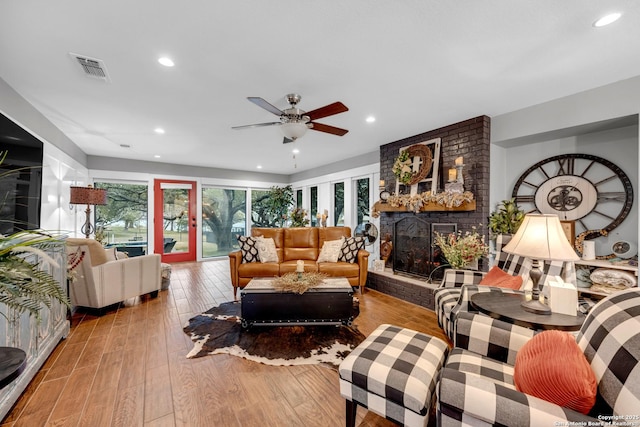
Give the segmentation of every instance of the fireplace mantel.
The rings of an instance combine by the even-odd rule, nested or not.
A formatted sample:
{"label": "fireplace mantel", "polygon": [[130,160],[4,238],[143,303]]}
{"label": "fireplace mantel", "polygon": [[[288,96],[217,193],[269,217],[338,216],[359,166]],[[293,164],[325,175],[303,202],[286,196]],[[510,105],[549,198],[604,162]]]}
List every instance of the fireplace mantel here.
{"label": "fireplace mantel", "polygon": [[[468,202],[463,202],[459,207],[448,207],[442,204],[431,202],[425,203],[420,210],[422,212],[438,212],[461,211],[476,211],[476,201],[473,200]],[[411,212],[411,210],[404,206],[394,207],[389,204],[379,201],[374,204],[373,211],[382,212]]]}

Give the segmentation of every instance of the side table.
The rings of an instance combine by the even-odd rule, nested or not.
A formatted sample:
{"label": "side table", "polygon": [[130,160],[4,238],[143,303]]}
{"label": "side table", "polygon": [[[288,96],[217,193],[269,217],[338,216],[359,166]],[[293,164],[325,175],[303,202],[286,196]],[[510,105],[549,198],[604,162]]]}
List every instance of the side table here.
{"label": "side table", "polygon": [[485,292],[475,294],[470,297],[470,303],[472,307],[494,318],[531,329],[538,330],[557,329],[555,330],[574,331],[579,330],[583,323],[586,316],[581,313],[573,316],[557,313],[552,313],[548,315],[537,314],[525,311],[520,305],[525,296],[522,294],[516,294],[497,292]]}
{"label": "side table", "polygon": [[0,347],[0,389],[2,389],[16,378],[24,369],[26,365],[26,353],[21,349],[13,347]]}

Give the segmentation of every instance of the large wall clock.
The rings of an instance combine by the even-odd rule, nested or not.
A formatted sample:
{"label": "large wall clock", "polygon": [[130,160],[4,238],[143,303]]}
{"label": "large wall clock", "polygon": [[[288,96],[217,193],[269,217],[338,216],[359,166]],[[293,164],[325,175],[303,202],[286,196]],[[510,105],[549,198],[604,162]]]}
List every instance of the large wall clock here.
{"label": "large wall clock", "polygon": [[594,230],[600,230],[607,233],[617,227],[628,216],[633,204],[633,189],[630,179],[622,170],[610,161],[593,155],[583,154],[565,154],[548,158],[533,165],[522,174],[515,184],[512,195],[520,207],[527,212],[534,212],[546,214],[557,214],[561,220],[576,221],[576,233]]}

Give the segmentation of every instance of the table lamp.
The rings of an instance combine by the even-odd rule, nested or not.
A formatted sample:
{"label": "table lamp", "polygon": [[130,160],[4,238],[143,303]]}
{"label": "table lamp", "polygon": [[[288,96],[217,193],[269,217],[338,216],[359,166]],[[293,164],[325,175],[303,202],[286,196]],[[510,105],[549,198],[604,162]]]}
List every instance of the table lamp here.
{"label": "table lamp", "polygon": [[90,185],[86,187],[70,187],[70,204],[88,205],[85,211],[86,215],[86,219],[84,224],[81,229],[86,238],[89,238],[90,234],[95,231],[95,227],[90,222],[91,205],[107,205],[107,190],[94,188]]}
{"label": "table lamp", "polygon": [[532,299],[521,303],[524,310],[538,314],[551,314],[550,308],[539,300],[540,290],[539,281],[542,275],[542,271],[540,267],[540,260],[567,261],[578,261],[579,257],[571,246],[563,230],[557,215],[528,214],[509,243],[503,248],[504,252],[532,259],[532,268],[530,272],[530,277],[532,281]]}

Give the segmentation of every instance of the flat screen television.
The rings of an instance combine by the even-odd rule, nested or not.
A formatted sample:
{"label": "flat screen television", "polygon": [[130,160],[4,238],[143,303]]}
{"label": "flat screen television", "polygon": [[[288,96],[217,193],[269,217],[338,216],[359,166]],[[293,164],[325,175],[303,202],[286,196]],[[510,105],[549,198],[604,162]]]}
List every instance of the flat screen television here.
{"label": "flat screen television", "polygon": [[42,177],[43,151],[43,143],[38,139],[0,112],[0,234],[8,235],[21,230],[36,229],[40,227]]}

